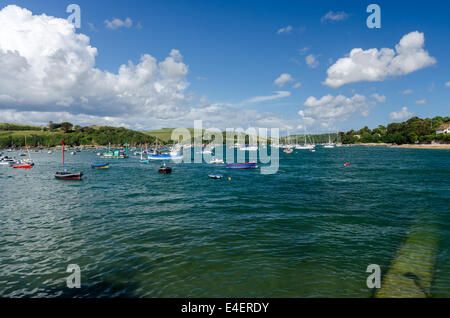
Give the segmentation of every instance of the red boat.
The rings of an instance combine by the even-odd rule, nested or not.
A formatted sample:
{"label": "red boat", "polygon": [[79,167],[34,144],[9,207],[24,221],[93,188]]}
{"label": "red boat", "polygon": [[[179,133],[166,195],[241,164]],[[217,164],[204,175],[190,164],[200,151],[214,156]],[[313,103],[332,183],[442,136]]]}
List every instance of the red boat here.
{"label": "red boat", "polygon": [[13,168],[19,169],[17,168],[26,169],[31,169],[33,165],[34,164],[20,164],[16,165],[13,165]]}
{"label": "red boat", "polygon": [[171,167],[167,167],[165,163],[164,162],[163,166],[160,167],[158,171],[160,172],[158,173],[165,174],[170,174],[172,172],[172,168]]}

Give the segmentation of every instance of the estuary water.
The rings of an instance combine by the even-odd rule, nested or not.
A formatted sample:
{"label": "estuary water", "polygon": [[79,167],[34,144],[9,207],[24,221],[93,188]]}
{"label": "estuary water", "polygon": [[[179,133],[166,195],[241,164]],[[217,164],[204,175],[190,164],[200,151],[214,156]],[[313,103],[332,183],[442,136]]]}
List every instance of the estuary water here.
{"label": "estuary water", "polygon": [[[75,156],[65,155],[69,170],[84,172],[84,181],[59,181],[54,179],[54,173],[61,168],[61,150],[52,154],[31,153],[36,166],[30,170],[14,169],[0,165],[0,297],[375,297],[375,292],[366,285],[368,264],[380,265],[383,283],[411,232],[425,235],[423,254],[416,254],[414,261],[421,263],[431,275],[428,297],[450,297],[450,151],[357,146],[331,149],[318,148],[315,153],[298,149],[291,154],[280,153],[280,167],[277,174],[263,176],[259,170],[232,170],[209,164],[170,164],[174,169],[172,175],[159,175],[157,169],[161,163],[140,164],[137,156],[122,160],[110,160],[110,170],[92,170],[89,165],[101,161],[92,151],[83,151]],[[81,289],[69,289],[66,285],[68,264],[77,264],[81,270]],[[224,180],[208,179],[210,173],[224,174]]]}

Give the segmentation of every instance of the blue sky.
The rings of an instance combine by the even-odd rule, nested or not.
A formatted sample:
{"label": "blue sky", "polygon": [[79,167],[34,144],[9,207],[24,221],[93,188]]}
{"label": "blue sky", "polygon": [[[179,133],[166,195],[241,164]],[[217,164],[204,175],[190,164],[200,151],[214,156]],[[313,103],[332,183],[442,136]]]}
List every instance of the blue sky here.
{"label": "blue sky", "polygon": [[[287,126],[293,131],[304,125],[298,112],[304,108],[305,101],[312,96],[319,99],[326,95],[351,97],[358,93],[368,99],[375,93],[385,97],[385,101],[370,106],[369,113],[354,112],[342,119],[322,124],[319,118],[307,128],[312,131],[345,130],[366,126],[373,127],[415,115],[425,117],[450,115],[449,97],[450,67],[448,59],[450,48],[450,24],[447,17],[450,7],[450,3],[442,1],[205,1],[80,1],[74,1],[80,6],[82,28],[75,31],[89,36],[91,45],[99,50],[95,60],[95,68],[117,74],[118,68],[129,61],[137,64],[142,54],[148,54],[160,61],[164,60],[174,48],[179,51],[188,70],[185,79],[188,85],[183,91],[185,108],[196,107],[203,95],[204,103],[234,107],[236,116],[240,108],[280,119],[280,127]],[[414,31],[423,33],[425,40],[424,49],[435,62],[406,74],[390,76],[376,81],[358,81],[334,88],[323,84],[327,77],[327,71],[338,59],[343,58],[354,48],[369,49],[394,48],[405,35]],[[28,9],[35,15],[43,14],[63,18],[67,17],[66,6],[73,2],[59,1],[0,1],[0,9],[9,3]],[[376,2],[381,8],[381,29],[369,29],[366,25],[366,6]],[[156,128],[172,124],[172,121],[159,120],[134,127],[133,121],[117,120],[133,128]],[[249,99],[259,96],[271,96],[278,91],[289,92],[290,96],[257,103],[246,103]],[[107,28],[105,20],[132,19],[132,27]],[[280,87],[273,83],[283,73],[290,74],[293,80]],[[335,14],[344,13],[344,18],[333,21],[321,19],[330,11]],[[319,64],[313,68],[307,65],[306,57],[312,54]],[[8,112],[11,118],[23,118],[11,115],[12,111],[24,111],[20,105]],[[391,115],[405,107],[408,111],[402,116]],[[67,112],[82,114],[75,105]],[[289,32],[277,32],[286,27],[292,28]],[[165,103],[161,102],[158,111],[163,112]],[[173,114],[173,125],[179,124]],[[80,123],[88,123],[89,119],[83,118]],[[293,88],[295,83],[301,83],[301,87]],[[88,115],[103,116],[100,112]],[[236,125],[246,125],[240,121]]]}

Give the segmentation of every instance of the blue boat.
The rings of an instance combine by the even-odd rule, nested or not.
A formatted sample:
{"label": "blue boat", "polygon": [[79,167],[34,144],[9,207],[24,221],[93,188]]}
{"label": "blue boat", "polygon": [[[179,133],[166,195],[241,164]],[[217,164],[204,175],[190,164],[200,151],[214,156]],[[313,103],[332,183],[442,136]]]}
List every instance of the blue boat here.
{"label": "blue boat", "polygon": [[109,164],[110,163],[105,164],[101,163],[103,164],[93,164],[90,166],[94,169],[108,169],[110,167]]}
{"label": "blue boat", "polygon": [[236,169],[254,169],[258,168],[257,163],[258,162],[250,162],[248,163],[229,163],[227,164],[227,168]]}

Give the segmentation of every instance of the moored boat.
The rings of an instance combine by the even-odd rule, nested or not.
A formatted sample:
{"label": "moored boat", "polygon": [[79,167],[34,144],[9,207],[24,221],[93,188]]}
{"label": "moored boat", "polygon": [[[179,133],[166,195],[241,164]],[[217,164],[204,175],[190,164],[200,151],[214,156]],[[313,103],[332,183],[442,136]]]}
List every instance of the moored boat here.
{"label": "moored boat", "polygon": [[63,172],[56,172],[55,174],[55,178],[61,180],[81,180],[83,173],[81,172],[72,173],[65,171],[61,171]]}
{"label": "moored boat", "polygon": [[68,172],[65,166],[65,161],[64,150],[65,152],[64,145],[64,141],[62,141],[62,152],[63,158],[62,158],[64,170],[55,173],[55,178],[59,180],[81,180],[83,175],[83,173],[81,172]]}
{"label": "moored boat", "polygon": [[257,163],[258,162],[250,162],[248,163],[229,163],[227,164],[227,168],[236,169],[254,169],[258,168]]}
{"label": "moored boat", "polygon": [[93,164],[90,166],[94,169],[108,169],[110,166],[110,164],[108,163],[104,164]]}
{"label": "moored boat", "polygon": [[164,162],[163,166],[162,166],[158,169],[159,173],[164,174],[170,174],[172,172],[172,168],[171,167],[167,167],[165,163]]}

